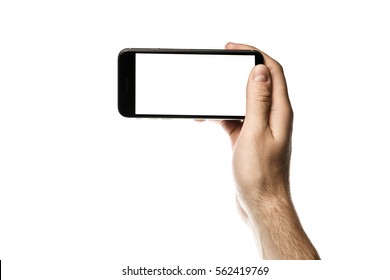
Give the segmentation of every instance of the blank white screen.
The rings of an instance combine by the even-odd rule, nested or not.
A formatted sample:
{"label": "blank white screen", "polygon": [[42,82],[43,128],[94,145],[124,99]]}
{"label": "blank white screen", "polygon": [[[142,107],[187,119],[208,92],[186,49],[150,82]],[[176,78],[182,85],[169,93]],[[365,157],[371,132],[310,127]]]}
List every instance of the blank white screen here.
{"label": "blank white screen", "polygon": [[136,54],[136,114],[186,115],[245,116],[245,103],[246,87],[249,74],[255,63],[255,58],[251,55],[217,55],[185,54]]}

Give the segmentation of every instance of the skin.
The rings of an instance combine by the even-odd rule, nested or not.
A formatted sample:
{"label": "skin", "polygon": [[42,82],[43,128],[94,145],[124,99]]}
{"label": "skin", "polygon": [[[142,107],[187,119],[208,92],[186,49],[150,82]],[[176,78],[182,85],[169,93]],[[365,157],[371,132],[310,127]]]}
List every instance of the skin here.
{"label": "skin", "polygon": [[[289,176],[293,119],[293,111],[289,100],[286,82],[281,65],[262,51],[266,65],[258,65],[253,68],[249,76],[246,93],[246,115],[244,121],[223,120],[219,122],[230,137],[233,150],[233,171],[237,188],[236,200],[239,211],[244,220],[253,231],[258,248],[264,259],[320,259],[318,254],[302,227],[292,201],[290,193]],[[227,43],[225,49],[259,50],[251,46],[242,44]]]}

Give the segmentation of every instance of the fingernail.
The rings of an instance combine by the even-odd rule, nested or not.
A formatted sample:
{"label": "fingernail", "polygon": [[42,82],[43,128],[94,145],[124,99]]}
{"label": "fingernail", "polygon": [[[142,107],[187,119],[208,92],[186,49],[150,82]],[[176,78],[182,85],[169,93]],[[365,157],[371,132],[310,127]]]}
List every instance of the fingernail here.
{"label": "fingernail", "polygon": [[267,82],[269,78],[269,73],[268,68],[264,65],[260,64],[258,65],[257,65],[253,71],[252,78],[253,81],[262,82]]}

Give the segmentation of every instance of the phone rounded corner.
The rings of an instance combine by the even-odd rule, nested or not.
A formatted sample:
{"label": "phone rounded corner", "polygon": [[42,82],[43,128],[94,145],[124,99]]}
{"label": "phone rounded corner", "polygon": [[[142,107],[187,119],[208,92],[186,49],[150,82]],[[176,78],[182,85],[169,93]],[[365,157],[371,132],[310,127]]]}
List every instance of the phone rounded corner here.
{"label": "phone rounded corner", "polygon": [[127,117],[121,110],[118,106],[118,113],[123,117]]}
{"label": "phone rounded corner", "polygon": [[128,52],[131,50],[129,48],[125,48],[123,49],[118,53],[118,57],[122,56],[123,54]]}
{"label": "phone rounded corner", "polygon": [[252,50],[252,51],[255,55],[255,62],[256,66],[258,64],[264,64],[264,57],[262,53],[260,51],[256,50]]}
{"label": "phone rounded corner", "polygon": [[125,110],[125,108],[123,108],[119,102],[117,107],[119,114],[123,117],[124,117],[128,118],[129,116],[128,111]]}

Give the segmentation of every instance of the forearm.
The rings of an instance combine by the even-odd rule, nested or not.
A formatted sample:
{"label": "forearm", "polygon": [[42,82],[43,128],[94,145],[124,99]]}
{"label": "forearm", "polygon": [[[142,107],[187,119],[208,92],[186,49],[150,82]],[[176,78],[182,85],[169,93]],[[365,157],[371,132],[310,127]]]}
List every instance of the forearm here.
{"label": "forearm", "polygon": [[281,191],[276,195],[272,195],[265,198],[258,199],[249,205],[248,218],[256,240],[258,247],[262,250],[264,259],[294,259],[298,260],[319,259],[319,255],[304,231],[302,227],[292,202],[287,191]]}

